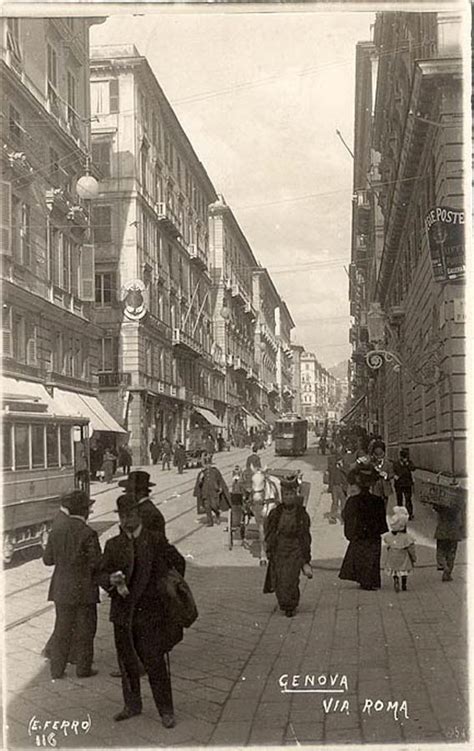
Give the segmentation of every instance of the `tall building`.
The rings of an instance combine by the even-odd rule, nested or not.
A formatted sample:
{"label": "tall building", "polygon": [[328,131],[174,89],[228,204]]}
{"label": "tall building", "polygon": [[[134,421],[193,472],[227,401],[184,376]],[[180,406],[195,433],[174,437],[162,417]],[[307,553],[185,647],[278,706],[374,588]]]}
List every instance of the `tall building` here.
{"label": "tall building", "polygon": [[[125,432],[101,406],[97,398],[97,350],[98,332],[93,322],[94,278],[94,251],[89,232],[89,203],[78,196],[78,179],[87,175],[90,144],[89,56],[89,27],[95,21],[79,18],[25,18],[1,19],[2,164],[1,195],[2,220],[1,251],[3,392],[23,393],[54,405],[55,414],[83,415],[89,418],[95,439]],[[45,458],[40,450],[33,466],[44,467]],[[17,461],[21,450],[26,456],[29,450],[26,444],[17,446]]]}
{"label": "tall building", "polygon": [[294,407],[294,396],[292,380],[292,361],[291,338],[291,332],[295,325],[285,301],[281,300],[280,304],[276,309],[275,313],[276,317],[276,334],[278,346],[277,355],[277,383],[279,388],[280,400],[279,404],[280,410],[284,413],[292,412]]}
{"label": "tall building", "polygon": [[294,397],[293,406],[295,413],[300,416],[303,416],[302,391],[301,364],[301,358],[304,352],[304,347],[296,344],[291,344],[291,351],[292,355],[291,360],[292,389]]}
{"label": "tall building", "polygon": [[149,65],[133,45],[93,47],[91,62],[91,105],[93,120],[93,157],[101,171],[101,193],[94,209],[93,222],[96,251],[95,286],[96,320],[102,329],[99,377],[101,400],[128,427],[135,463],[149,461],[148,447],[153,439],[182,439],[189,448],[211,430],[222,431],[225,412],[225,371],[222,353],[213,343],[213,285],[210,273],[208,207],[217,197],[212,184]]}
{"label": "tall building", "polygon": [[257,266],[256,258],[231,209],[226,203],[223,197],[219,196],[218,200],[209,207],[210,248],[213,285],[214,341],[222,355],[226,374],[225,381],[226,412],[224,421],[228,435],[238,442],[244,431],[261,428],[264,424],[256,413],[259,408],[258,388],[259,370],[255,355],[255,335],[257,315],[253,302],[253,273]]}
{"label": "tall building", "polygon": [[253,270],[253,305],[257,315],[257,322],[255,336],[255,354],[258,367],[258,405],[259,413],[267,423],[273,424],[279,413],[279,402],[280,390],[277,381],[277,363],[278,343],[276,333],[276,311],[280,304],[280,298],[269,273],[265,267]]}
{"label": "tall building", "polygon": [[353,236],[350,296],[354,325],[351,333],[357,370],[352,372],[353,409],[363,403],[364,410],[353,418],[382,433],[392,455],[402,446],[408,446],[417,470],[418,495],[422,496],[444,476],[459,479],[466,476],[465,440],[466,436],[465,374],[464,249],[465,196],[463,186],[463,163],[461,18],[454,13],[389,13],[377,13],[373,43],[358,44],[357,63]]}

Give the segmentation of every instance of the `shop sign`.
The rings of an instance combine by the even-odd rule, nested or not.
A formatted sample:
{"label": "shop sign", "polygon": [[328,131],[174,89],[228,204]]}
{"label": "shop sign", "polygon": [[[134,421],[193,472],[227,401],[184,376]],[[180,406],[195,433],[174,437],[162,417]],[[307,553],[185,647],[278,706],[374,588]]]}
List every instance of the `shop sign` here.
{"label": "shop sign", "polygon": [[432,483],[420,480],[417,484],[417,494],[420,501],[426,504],[433,504],[446,507],[453,507],[461,505],[466,499],[466,489],[458,485],[444,485]]}
{"label": "shop sign", "polygon": [[425,217],[425,228],[427,235],[432,265],[435,281],[441,281],[452,280],[463,277],[465,273],[465,242],[464,231],[465,215],[464,211],[444,206],[440,206],[431,209]]}
{"label": "shop sign", "polygon": [[124,315],[130,320],[135,321],[140,320],[147,314],[146,306],[144,298],[145,294],[145,284],[139,279],[135,279],[128,282],[122,287],[121,298],[124,304]]}

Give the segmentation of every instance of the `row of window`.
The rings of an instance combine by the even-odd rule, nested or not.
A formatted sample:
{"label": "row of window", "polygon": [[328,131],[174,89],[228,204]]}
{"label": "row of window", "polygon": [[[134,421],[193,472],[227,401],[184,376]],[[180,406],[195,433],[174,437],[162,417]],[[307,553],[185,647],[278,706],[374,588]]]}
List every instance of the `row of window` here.
{"label": "row of window", "polygon": [[3,431],[3,454],[4,470],[17,470],[68,467],[73,465],[72,438],[72,432],[70,426],[60,426],[56,424],[45,425],[22,423],[17,423],[13,425],[5,424]]}

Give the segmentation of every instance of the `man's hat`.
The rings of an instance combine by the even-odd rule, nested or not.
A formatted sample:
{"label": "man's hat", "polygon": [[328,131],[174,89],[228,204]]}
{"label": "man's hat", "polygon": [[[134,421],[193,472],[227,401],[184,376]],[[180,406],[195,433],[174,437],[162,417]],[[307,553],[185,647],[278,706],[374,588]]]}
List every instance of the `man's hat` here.
{"label": "man's hat", "polygon": [[61,505],[68,510],[71,515],[79,515],[91,507],[96,502],[88,496],[84,491],[76,490],[64,496],[61,500]]}
{"label": "man's hat", "polygon": [[126,489],[126,491],[135,492],[147,490],[151,487],[155,486],[155,483],[151,482],[149,473],[142,471],[133,471],[129,473],[128,478],[119,482],[118,485]]}
{"label": "man's hat", "polygon": [[121,496],[117,498],[117,509],[114,509],[115,513],[121,514],[126,513],[138,508],[138,503],[134,494],[127,492]]}
{"label": "man's hat", "polygon": [[293,490],[297,488],[299,484],[298,481],[298,474],[290,474],[280,479],[280,483],[282,490]]}

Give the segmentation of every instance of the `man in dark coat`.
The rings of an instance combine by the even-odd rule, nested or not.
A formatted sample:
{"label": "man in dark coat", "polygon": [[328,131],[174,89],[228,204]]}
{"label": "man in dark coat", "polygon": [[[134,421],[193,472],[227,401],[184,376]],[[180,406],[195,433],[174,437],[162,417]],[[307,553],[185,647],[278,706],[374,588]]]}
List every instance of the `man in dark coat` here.
{"label": "man in dark coat", "polygon": [[393,463],[395,492],[397,497],[397,505],[402,506],[405,499],[405,505],[409,514],[409,520],[413,519],[413,509],[412,494],[414,481],[412,474],[415,470],[415,466],[410,458],[408,449],[402,448],[399,453],[399,459]]}
{"label": "man in dark coat", "polygon": [[158,444],[155,439],[153,439],[149,446],[150,455],[152,460],[153,465],[156,465],[158,460],[160,456],[160,448]]}
{"label": "man in dark coat", "polygon": [[175,724],[170,678],[164,656],[182,637],[182,629],[175,627],[168,621],[166,613],[166,578],[168,570],[165,546],[154,533],[144,528],[134,496],[127,493],[116,501],[120,524],[120,534],[106,542],[101,568],[100,583],[111,597],[110,619],[113,624],[116,650],[122,677],[122,685],[125,707],[114,717],[116,721],[126,720],[142,712],[139,666],[137,656],[143,664],[148,677],[154,700],[165,728],[172,728]]}
{"label": "man in dark coat", "polygon": [[198,503],[202,503],[205,509],[207,518],[207,526],[212,527],[214,523],[213,520],[213,514],[215,515],[216,523],[220,524],[220,513],[222,499],[229,509],[231,507],[230,494],[226,483],[221,473],[217,467],[212,464],[212,458],[206,455],[204,468],[200,471],[197,477],[194,490],[194,496],[198,499]]}
{"label": "man in dark coat", "polygon": [[433,504],[433,506],[438,515],[438,523],[435,531],[437,568],[443,571],[442,581],[452,581],[452,573],[454,566],[457,550],[458,542],[466,538],[466,529],[465,506],[463,501],[461,505],[450,507],[440,506]]}
{"label": "man in dark coat", "polygon": [[53,636],[47,647],[51,663],[51,675],[53,679],[59,679],[63,677],[74,637],[76,669],[78,677],[90,677],[98,673],[92,669],[93,655],[93,643],[97,626],[97,604],[99,600],[97,577],[101,556],[101,551],[97,533],[89,527],[87,523],[91,502],[88,496],[81,491],[75,491],[63,499],[61,512],[56,518],[43,555],[43,560],[46,565],[55,567],[49,590],[48,599],[55,603],[56,619]]}
{"label": "man in dark coat", "polygon": [[185,466],[186,466],[186,453],[185,449],[183,445],[180,441],[177,441],[174,453],[174,461],[177,468],[179,474],[182,474]]}

